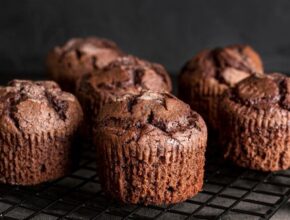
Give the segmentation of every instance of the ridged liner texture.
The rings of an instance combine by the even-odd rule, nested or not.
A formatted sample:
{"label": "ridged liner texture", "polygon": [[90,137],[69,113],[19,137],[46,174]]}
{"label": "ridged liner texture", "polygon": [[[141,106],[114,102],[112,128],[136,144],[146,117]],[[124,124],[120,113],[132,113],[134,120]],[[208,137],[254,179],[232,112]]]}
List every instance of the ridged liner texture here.
{"label": "ridged liner texture", "polygon": [[208,125],[212,133],[212,135],[216,133],[218,128],[218,107],[221,95],[227,90],[243,79],[255,73],[263,74],[263,68],[261,60],[258,54],[250,47],[246,45],[234,45],[226,47],[209,50],[205,50],[201,52],[196,56],[187,62],[181,71],[179,78],[178,94],[181,99],[190,105],[192,109],[200,113]]}
{"label": "ridged liner texture", "polygon": [[82,77],[78,80],[75,92],[83,108],[85,120],[83,126],[83,136],[87,138],[92,136],[92,127],[99,111],[103,105],[119,97],[129,94],[138,94],[143,89],[147,89],[155,91],[164,91],[171,92],[172,88],[171,80],[168,73],[162,65],[145,61],[133,56],[125,56],[117,59],[101,70],[87,74]]}
{"label": "ridged liner texture", "polygon": [[47,71],[50,77],[54,80],[59,83],[64,90],[71,92],[75,92],[75,86],[77,79],[83,75],[102,68],[104,67],[117,58],[124,55],[120,48],[113,42],[109,40],[101,38],[93,37],[88,37],[86,38],[75,38],[71,39],[61,46],[57,46],[51,50],[48,54],[46,61]]}
{"label": "ridged liner texture", "polygon": [[72,143],[77,133],[77,130],[82,120],[82,111],[80,105],[75,97],[68,93],[62,92],[56,83],[48,81],[39,81],[13,80],[5,87],[0,87],[0,119],[1,123],[0,128],[0,182],[16,185],[34,185],[59,178],[69,173],[72,165],[72,156],[73,152]]}
{"label": "ridged liner texture", "polygon": [[205,150],[207,138],[207,130],[204,122],[198,114],[192,111],[189,106],[177,99],[173,96],[166,93],[159,93],[146,91],[142,91],[139,95],[131,95],[112,103],[106,104],[100,113],[98,122],[99,126],[95,128],[95,144],[98,150],[97,154],[99,165],[100,178],[102,186],[106,193],[110,195],[114,198],[125,203],[139,203],[147,205],[152,204],[167,204],[181,202],[195,195],[201,190],[203,185],[205,155]]}
{"label": "ridged liner texture", "polygon": [[72,155],[72,151],[71,147],[72,137],[67,135],[66,133],[44,133],[36,135],[27,135],[3,133],[1,131],[0,136],[0,143],[1,147],[0,154],[0,174],[1,172],[0,181],[3,183],[7,183],[15,185],[33,185],[56,179],[66,175],[71,171],[72,161],[71,159]]}
{"label": "ridged liner texture", "polygon": [[[239,166],[264,171],[275,171],[288,169],[290,166],[290,135],[289,126],[290,116],[289,112],[290,108],[289,95],[290,81],[288,77],[277,74],[273,74],[263,77],[258,77],[254,76],[245,80],[240,83],[223,97],[220,108],[220,116],[223,122],[221,125],[221,142],[224,149],[224,157],[229,159]],[[289,84],[287,89],[285,82]]]}

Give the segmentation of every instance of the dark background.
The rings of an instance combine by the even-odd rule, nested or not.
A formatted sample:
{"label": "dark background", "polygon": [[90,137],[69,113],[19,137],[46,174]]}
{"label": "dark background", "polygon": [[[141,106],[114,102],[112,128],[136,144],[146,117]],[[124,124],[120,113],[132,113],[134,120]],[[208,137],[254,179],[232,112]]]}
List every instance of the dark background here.
{"label": "dark background", "polygon": [[44,59],[49,49],[58,44],[62,43],[71,37],[94,35],[110,38],[115,41],[127,52],[165,65],[169,71],[176,73],[184,62],[203,48],[219,46],[235,43],[248,43],[261,53],[268,71],[276,71],[289,72],[290,68],[290,0],[275,1],[271,0],[226,1],[192,0],[111,0],[97,1],[73,0],[65,1],[57,0],[43,1],[39,0],[15,1],[10,0],[0,2],[0,74],[24,73],[44,74]]}

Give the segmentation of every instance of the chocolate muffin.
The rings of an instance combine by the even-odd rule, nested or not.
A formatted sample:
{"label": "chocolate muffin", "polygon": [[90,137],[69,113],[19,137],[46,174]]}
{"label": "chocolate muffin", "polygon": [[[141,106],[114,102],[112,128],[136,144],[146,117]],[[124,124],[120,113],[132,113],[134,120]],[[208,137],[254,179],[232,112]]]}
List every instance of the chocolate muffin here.
{"label": "chocolate muffin", "polygon": [[232,87],[241,80],[255,73],[263,73],[263,68],[261,60],[259,56],[250,46],[244,45],[233,45],[227,47],[210,50],[205,50],[201,52],[196,56],[187,62],[181,71],[179,78],[179,88],[178,92],[180,98],[191,106],[195,110],[202,115],[209,127],[210,131],[210,135],[216,133],[218,125],[218,115],[217,115],[219,99],[225,90]]}
{"label": "chocolate muffin", "polygon": [[288,169],[290,166],[290,131],[289,127],[290,115],[290,78],[280,74],[272,74],[261,76],[252,76],[242,81],[226,93],[222,99],[220,107],[220,116],[223,122],[221,138],[224,148],[224,156],[240,166],[263,171],[274,171]]}
{"label": "chocolate muffin", "polygon": [[85,118],[83,131],[86,136],[91,136],[91,128],[96,116],[103,105],[109,101],[114,99],[119,96],[122,96],[128,93],[138,93],[142,89],[148,89],[156,91],[166,91],[170,92],[172,88],[170,78],[163,66],[143,60],[137,58],[132,56],[125,56],[117,59],[101,70],[85,75],[79,79],[76,87],[76,94],[83,108]]}
{"label": "chocolate muffin", "polygon": [[160,204],[177,203],[185,200],[195,195],[201,190],[203,183],[206,140],[207,140],[207,128],[202,118],[195,112],[191,110],[189,106],[168,93],[161,93],[150,91],[142,91],[138,94],[130,94],[104,105],[99,114],[97,125],[94,129],[94,142],[98,152],[99,172],[102,188],[112,197],[125,203]]}
{"label": "chocolate muffin", "polygon": [[56,83],[51,81],[39,81],[13,80],[5,87],[0,87],[0,182],[18,185],[32,185],[59,178],[68,173],[71,167],[71,159],[72,149],[71,144],[82,118],[82,110],[76,98],[72,95],[62,91]]}
{"label": "chocolate muffin", "polygon": [[54,49],[49,52],[46,62],[47,66],[48,73],[52,79],[59,83],[63,89],[74,93],[76,80],[81,76],[94,70],[97,70],[102,68],[118,57],[122,56],[123,52],[119,49],[115,43],[106,39],[92,37],[86,38],[74,38],[65,43],[64,45],[55,47]]}

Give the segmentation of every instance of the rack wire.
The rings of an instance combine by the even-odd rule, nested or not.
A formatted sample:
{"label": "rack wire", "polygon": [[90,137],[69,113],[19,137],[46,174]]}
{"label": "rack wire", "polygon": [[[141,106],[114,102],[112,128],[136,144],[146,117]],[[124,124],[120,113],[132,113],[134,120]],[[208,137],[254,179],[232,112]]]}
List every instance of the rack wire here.
{"label": "rack wire", "polygon": [[[129,220],[172,219],[222,219],[228,220],[232,219],[236,220],[257,219],[269,219],[290,200],[290,170],[280,172],[266,173],[240,168],[228,162],[212,157],[207,158],[205,170],[205,177],[203,190],[196,196],[182,203],[171,205],[153,206],[131,205],[121,204],[107,197],[102,190],[100,184],[97,172],[95,154],[90,148],[86,146],[77,169],[71,174],[55,181],[46,183],[36,186],[23,187],[0,184],[0,218],[11,220],[18,219],[36,219],[43,220],[66,219],[100,219],[111,220],[125,219]],[[0,80],[1,85],[5,83],[12,78],[17,78],[22,75],[3,75]],[[29,75],[28,78],[39,79],[39,76]]]}
{"label": "rack wire", "polygon": [[0,185],[0,216],[6,219],[123,219],[227,219],[268,219],[281,207],[287,202],[290,197],[290,170],[272,173],[265,173],[239,168],[227,162],[216,159],[211,159],[207,160],[205,172],[205,181],[203,189],[198,195],[180,204],[155,206],[129,205],[121,204],[107,197],[101,189],[97,173],[95,155],[91,150],[85,150],[81,159],[79,167],[71,174],[52,182],[46,183],[36,186],[25,187],[21,186]]}

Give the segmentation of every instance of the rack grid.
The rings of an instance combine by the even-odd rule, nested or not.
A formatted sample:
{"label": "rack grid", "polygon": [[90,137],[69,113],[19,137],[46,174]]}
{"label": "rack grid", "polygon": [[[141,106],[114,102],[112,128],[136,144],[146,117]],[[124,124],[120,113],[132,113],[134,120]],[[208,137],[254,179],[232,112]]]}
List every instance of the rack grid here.
{"label": "rack grid", "polygon": [[123,219],[214,219],[268,219],[281,207],[287,202],[290,197],[290,170],[280,172],[266,173],[245,169],[237,167],[230,163],[219,159],[208,159],[206,163],[205,172],[205,181],[203,189],[198,195],[184,202],[179,204],[156,206],[130,205],[121,204],[109,198],[102,192],[96,170],[96,162],[94,153],[86,147],[81,159],[79,167],[71,174],[52,182],[46,183],[36,186],[25,187],[21,186],[0,185],[0,215],[6,219]]}
{"label": "rack grid", "polygon": [[[204,186],[202,191],[194,197],[182,203],[171,205],[154,206],[128,205],[121,204],[107,197],[102,191],[96,170],[96,163],[95,154],[87,144],[83,146],[84,151],[77,169],[71,174],[55,181],[46,183],[36,186],[23,187],[0,184],[0,218],[11,220],[18,219],[38,219],[42,220],[65,219],[126,219],[130,220],[139,219],[143,220],[158,219],[224,219],[226,220],[269,219],[290,200],[290,169],[285,171],[270,173],[260,172],[237,167],[226,161],[210,156],[206,161]],[[17,75],[3,75],[0,79],[0,83],[4,84],[12,78],[23,78],[23,74]],[[31,79],[43,79],[43,77],[29,74],[25,76]]]}

